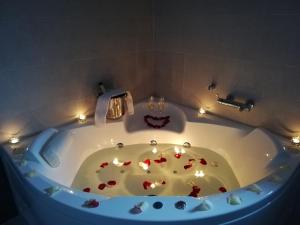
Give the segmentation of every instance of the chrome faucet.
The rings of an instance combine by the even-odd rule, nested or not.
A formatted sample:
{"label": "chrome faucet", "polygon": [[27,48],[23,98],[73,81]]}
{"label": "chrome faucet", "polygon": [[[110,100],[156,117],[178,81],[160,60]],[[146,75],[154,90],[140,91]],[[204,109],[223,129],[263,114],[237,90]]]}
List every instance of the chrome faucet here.
{"label": "chrome faucet", "polygon": [[254,102],[252,100],[248,100],[244,103],[240,102],[234,100],[234,96],[230,95],[229,95],[224,99],[225,98],[220,98],[217,94],[217,102],[220,104],[235,108],[237,108],[240,112],[245,111],[245,110],[249,112],[250,111],[254,108]]}

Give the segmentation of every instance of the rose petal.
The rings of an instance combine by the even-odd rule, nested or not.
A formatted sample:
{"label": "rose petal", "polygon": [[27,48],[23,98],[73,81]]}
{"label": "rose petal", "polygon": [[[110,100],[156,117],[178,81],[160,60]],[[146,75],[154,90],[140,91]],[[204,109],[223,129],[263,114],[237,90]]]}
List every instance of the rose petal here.
{"label": "rose petal", "polygon": [[180,158],[182,155],[178,153],[177,152],[174,156],[176,157],[174,158],[180,159]]}
{"label": "rose petal", "polygon": [[162,117],[158,117],[149,115],[145,115],[144,118],[145,123],[150,127],[154,128],[158,128],[158,129],[163,127],[167,125],[170,121],[170,116]]}
{"label": "rose petal", "polygon": [[166,162],[168,160],[166,158],[162,157],[160,159],[161,162]]}
{"label": "rose petal", "polygon": [[147,160],[142,161],[149,166],[150,166],[151,162],[151,160],[149,159],[145,159]]}
{"label": "rose petal", "polygon": [[105,162],[101,164],[100,167],[104,168],[104,167],[108,166],[108,162]]}
{"label": "rose petal", "polygon": [[98,207],[100,203],[96,200],[95,199],[92,199],[85,201],[83,205],[81,206],[85,207],[92,208]]}
{"label": "rose petal", "polygon": [[103,190],[106,186],[106,184],[105,183],[101,183],[100,185],[99,183],[98,189]]}
{"label": "rose petal", "polygon": [[184,169],[188,169],[192,167],[192,165],[190,164],[188,164],[184,166]]}
{"label": "rose petal", "polygon": [[107,182],[107,184],[112,186],[116,185],[116,181],[115,180],[111,180]]}
{"label": "rose petal", "polygon": [[126,166],[130,165],[131,163],[131,161],[126,161],[128,162],[124,162],[123,165]]}
{"label": "rose petal", "polygon": [[220,186],[219,191],[225,193],[223,192],[227,192],[226,188],[225,187],[221,187]]}
{"label": "rose petal", "polygon": [[189,196],[194,197],[198,197],[198,193],[197,193],[193,191],[189,194]]}
{"label": "rose petal", "polygon": [[99,206],[99,202],[94,199],[93,199],[89,201],[88,205],[91,207],[98,207]]}
{"label": "rose petal", "polygon": [[157,163],[162,163],[167,161],[167,159],[163,157],[162,157],[159,159],[153,160]]}
{"label": "rose petal", "polygon": [[200,162],[202,165],[207,165],[207,161],[203,158],[202,159],[201,157]]}
{"label": "rose petal", "polygon": [[193,192],[197,193],[198,194],[199,193],[201,189],[197,186],[193,186],[192,189],[193,187]]}
{"label": "rose petal", "polygon": [[90,192],[91,190],[91,188],[87,187],[83,189],[83,192]]}
{"label": "rose petal", "polygon": [[144,181],[143,184],[143,188],[146,190],[150,187],[152,183],[148,181]]}

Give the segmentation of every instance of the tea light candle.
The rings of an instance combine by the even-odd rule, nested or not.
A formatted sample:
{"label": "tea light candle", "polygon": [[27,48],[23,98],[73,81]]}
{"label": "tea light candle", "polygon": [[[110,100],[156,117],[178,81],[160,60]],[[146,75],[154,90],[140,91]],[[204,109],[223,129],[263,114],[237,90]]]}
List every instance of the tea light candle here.
{"label": "tea light candle", "polygon": [[17,137],[12,137],[9,139],[9,143],[14,144],[16,144],[20,142],[20,139]]}
{"label": "tea light candle", "polygon": [[298,136],[294,137],[292,137],[292,140],[291,140],[293,144],[298,145],[300,144],[300,137]]}
{"label": "tea light candle", "polygon": [[152,150],[152,153],[155,154],[157,153],[157,148],[155,146]]}
{"label": "tea light candle", "polygon": [[79,113],[78,118],[79,123],[83,123],[86,122],[86,115],[82,114],[80,114]]}
{"label": "tea light candle", "polygon": [[195,175],[197,177],[204,177],[205,175],[203,171],[201,169],[200,171],[196,170]]}
{"label": "tea light candle", "polygon": [[206,112],[206,110],[202,107],[201,106],[198,112],[198,116],[203,116]]}

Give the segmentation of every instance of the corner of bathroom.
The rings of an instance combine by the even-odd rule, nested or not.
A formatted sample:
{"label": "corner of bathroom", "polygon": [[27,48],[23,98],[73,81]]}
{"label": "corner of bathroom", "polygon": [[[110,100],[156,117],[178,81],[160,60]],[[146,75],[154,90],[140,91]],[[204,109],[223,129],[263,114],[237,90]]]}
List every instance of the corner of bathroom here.
{"label": "corner of bathroom", "polygon": [[0,205],[0,225],[63,225],[126,224],[130,225],[147,224],[205,224],[258,225],[262,224],[295,225],[300,221],[299,193],[300,163],[300,59],[299,41],[300,4],[295,1],[248,0],[244,1],[172,0],[84,0],[34,1],[9,0],[0,2],[0,94]]}

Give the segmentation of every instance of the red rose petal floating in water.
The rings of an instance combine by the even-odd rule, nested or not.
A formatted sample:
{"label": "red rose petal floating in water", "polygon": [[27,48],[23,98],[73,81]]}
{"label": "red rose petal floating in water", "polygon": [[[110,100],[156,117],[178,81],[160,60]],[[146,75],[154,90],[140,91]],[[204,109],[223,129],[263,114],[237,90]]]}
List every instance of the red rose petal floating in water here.
{"label": "red rose petal floating in water", "polygon": [[142,161],[149,166],[150,166],[151,162],[150,159],[145,159],[147,160]]}
{"label": "red rose petal floating in water", "polygon": [[126,161],[128,162],[124,162],[123,165],[126,166],[130,165],[131,163],[131,161]]}
{"label": "red rose petal floating in water", "polygon": [[197,198],[195,197],[198,197],[198,194],[192,191],[189,195],[189,196]]}
{"label": "red rose petal floating in water", "polygon": [[105,183],[101,183],[100,185],[99,183],[98,189],[103,190],[106,186],[106,184]]}
{"label": "red rose petal floating in water", "polygon": [[152,183],[148,181],[144,181],[143,184],[143,188],[146,190],[150,187]]}
{"label": "red rose petal floating in water", "polygon": [[192,190],[196,192],[199,193],[201,189],[197,186],[193,186],[192,188],[194,189]]}
{"label": "red rose petal floating in water", "polygon": [[194,189],[192,191],[189,195],[189,196],[194,197],[198,197],[198,195],[201,189],[197,186],[193,186],[192,188]]}
{"label": "red rose petal floating in water", "polygon": [[178,153],[177,152],[174,156],[176,157],[174,158],[180,159],[182,155]]}
{"label": "red rose petal floating in water", "polygon": [[200,162],[202,165],[207,165],[207,161],[203,158],[202,159],[201,157]]}
{"label": "red rose petal floating in water", "polygon": [[227,192],[226,188],[225,187],[221,187],[220,186],[219,191],[225,193],[223,192]]}
{"label": "red rose petal floating in water", "polygon": [[107,165],[108,167],[108,162],[105,162],[101,164],[100,167],[105,168]]}
{"label": "red rose petal floating in water", "polygon": [[167,159],[163,157],[162,157],[159,159],[154,160],[154,162],[158,163],[162,163],[167,161]]}
{"label": "red rose petal floating in water", "polygon": [[184,169],[188,169],[192,167],[192,165],[190,164],[188,164],[184,166]]}
{"label": "red rose petal floating in water", "polygon": [[168,160],[166,158],[162,157],[161,157],[160,161],[162,162],[166,162]]}
{"label": "red rose petal floating in water", "polygon": [[116,181],[115,180],[111,180],[107,182],[107,184],[112,186],[116,185]]}
{"label": "red rose petal floating in water", "polygon": [[84,188],[83,191],[84,192],[90,192],[91,190],[91,188],[87,187],[88,188]]}

